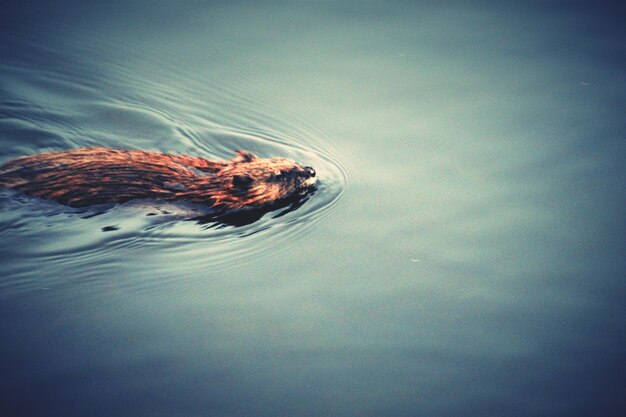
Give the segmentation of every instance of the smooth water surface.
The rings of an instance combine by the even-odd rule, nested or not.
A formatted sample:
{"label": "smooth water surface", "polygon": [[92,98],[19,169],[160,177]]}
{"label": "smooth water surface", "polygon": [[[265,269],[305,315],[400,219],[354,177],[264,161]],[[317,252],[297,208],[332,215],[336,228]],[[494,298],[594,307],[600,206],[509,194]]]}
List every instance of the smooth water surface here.
{"label": "smooth water surface", "polygon": [[270,212],[257,222],[240,227],[194,222],[185,207],[143,201],[109,208],[74,209],[4,190],[0,191],[0,415],[25,416],[616,416],[626,413],[625,195],[626,171],[626,48],[623,10],[616,6],[586,7],[581,3],[431,2],[202,2],[136,1],[85,5],[81,3],[3,5],[0,21],[0,163],[25,154],[90,146],[141,149],[227,159],[239,148],[267,157],[284,156],[314,167],[321,178],[318,191],[297,210]]}

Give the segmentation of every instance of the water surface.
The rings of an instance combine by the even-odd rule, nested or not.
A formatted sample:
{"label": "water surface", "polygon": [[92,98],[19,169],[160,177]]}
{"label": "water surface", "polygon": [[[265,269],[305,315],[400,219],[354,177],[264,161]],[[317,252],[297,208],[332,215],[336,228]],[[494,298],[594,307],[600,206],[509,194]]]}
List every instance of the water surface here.
{"label": "water surface", "polygon": [[625,55],[622,11],[617,7],[545,2],[521,5],[483,2],[422,3],[138,2],[88,6],[73,2],[6,6],[0,19],[0,163],[25,154],[90,146],[107,146],[226,158],[242,147],[263,156],[285,156],[316,168],[321,189],[295,211],[271,213],[244,227],[188,222],[184,207],[148,202],[81,211],[7,191],[0,192],[0,330],[0,406],[4,414],[31,416],[562,416],[619,415],[625,411],[625,192]]}

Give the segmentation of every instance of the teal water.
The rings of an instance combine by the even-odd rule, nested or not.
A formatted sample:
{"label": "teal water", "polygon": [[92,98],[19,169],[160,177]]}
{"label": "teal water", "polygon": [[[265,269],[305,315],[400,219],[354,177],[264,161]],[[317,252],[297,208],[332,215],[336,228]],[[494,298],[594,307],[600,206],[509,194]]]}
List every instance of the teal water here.
{"label": "teal water", "polygon": [[579,3],[401,2],[138,2],[89,5],[74,2],[3,6],[0,29],[0,163],[25,154],[90,146],[108,146],[227,158],[240,147],[264,156],[285,156],[316,168],[321,187],[305,204],[281,217],[274,211],[253,224],[237,227],[189,222],[186,208],[157,202],[123,205],[103,211],[74,209],[0,190],[0,415],[29,416],[617,416],[626,412],[625,297],[625,155],[626,56],[623,9]]}

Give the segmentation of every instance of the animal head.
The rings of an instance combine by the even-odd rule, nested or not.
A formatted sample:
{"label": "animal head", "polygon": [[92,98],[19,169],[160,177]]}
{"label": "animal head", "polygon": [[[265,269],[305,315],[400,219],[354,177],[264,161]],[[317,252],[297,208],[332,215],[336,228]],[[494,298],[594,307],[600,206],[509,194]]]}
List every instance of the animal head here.
{"label": "animal head", "polygon": [[303,196],[314,187],[316,172],[312,167],[303,166],[293,161],[283,158],[260,158],[247,151],[237,151],[235,157],[229,161],[215,174],[220,180],[222,186],[213,196],[216,206],[224,206],[228,208],[251,209],[263,208],[282,201],[293,199]]}

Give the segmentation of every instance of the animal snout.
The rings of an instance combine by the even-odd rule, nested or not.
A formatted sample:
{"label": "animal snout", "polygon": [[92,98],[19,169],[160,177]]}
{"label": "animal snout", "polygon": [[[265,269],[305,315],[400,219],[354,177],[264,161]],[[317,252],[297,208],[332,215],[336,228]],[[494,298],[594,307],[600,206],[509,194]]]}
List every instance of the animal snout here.
{"label": "animal snout", "polygon": [[314,177],[316,176],[316,172],[315,171],[312,167],[308,166],[303,168],[308,177]]}

